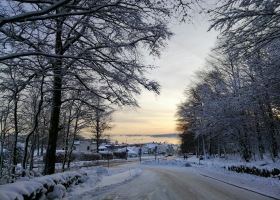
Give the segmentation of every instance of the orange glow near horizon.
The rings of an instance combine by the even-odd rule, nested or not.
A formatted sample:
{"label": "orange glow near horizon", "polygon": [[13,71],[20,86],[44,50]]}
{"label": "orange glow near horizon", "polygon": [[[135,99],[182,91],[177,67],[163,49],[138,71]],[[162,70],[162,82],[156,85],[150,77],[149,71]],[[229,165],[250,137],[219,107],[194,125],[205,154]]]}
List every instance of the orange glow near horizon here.
{"label": "orange glow near horizon", "polygon": [[[176,120],[175,115],[176,109],[176,105],[166,102],[166,99],[161,99],[160,96],[157,100],[153,94],[145,91],[142,95],[146,97],[144,101],[141,99],[140,103],[141,107],[136,110],[119,111],[115,113],[114,118],[115,119],[114,123],[116,126],[109,134],[116,135],[138,134],[142,135],[161,134],[180,133],[176,131]],[[148,98],[149,102],[145,102]],[[165,104],[170,105],[169,108]]]}
{"label": "orange glow near horizon", "polygon": [[149,57],[148,53],[143,52],[143,60],[149,65],[157,66],[160,67],[153,70],[149,70],[146,76],[148,79],[158,81],[161,86],[161,94],[158,96],[143,89],[138,100],[140,108],[128,110],[129,109],[119,110],[113,116],[116,127],[104,134],[117,135],[153,135],[162,134],[179,133],[176,129],[176,119],[175,115],[177,110],[177,105],[181,103],[185,98],[183,93],[187,86],[190,84],[195,72],[204,65],[205,59],[213,46],[219,33],[217,32],[207,32],[209,26],[208,22],[205,21],[196,26],[184,24],[184,26],[174,24],[171,28],[176,35],[168,42],[168,46],[162,54],[160,58],[153,58]]}

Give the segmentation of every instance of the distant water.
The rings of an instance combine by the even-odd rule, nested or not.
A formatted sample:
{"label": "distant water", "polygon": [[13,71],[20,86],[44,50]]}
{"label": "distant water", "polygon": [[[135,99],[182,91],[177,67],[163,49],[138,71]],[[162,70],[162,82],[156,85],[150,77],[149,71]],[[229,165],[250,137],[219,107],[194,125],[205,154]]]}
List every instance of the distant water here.
{"label": "distant water", "polygon": [[154,142],[161,143],[177,144],[181,144],[180,138],[176,135],[174,135],[171,137],[166,137],[163,135],[155,137],[154,137],[150,135],[133,135],[129,136],[123,135],[115,135],[111,134],[110,136],[110,140],[113,142],[118,141],[119,144],[128,142],[126,143],[130,144],[135,143],[150,143]]}

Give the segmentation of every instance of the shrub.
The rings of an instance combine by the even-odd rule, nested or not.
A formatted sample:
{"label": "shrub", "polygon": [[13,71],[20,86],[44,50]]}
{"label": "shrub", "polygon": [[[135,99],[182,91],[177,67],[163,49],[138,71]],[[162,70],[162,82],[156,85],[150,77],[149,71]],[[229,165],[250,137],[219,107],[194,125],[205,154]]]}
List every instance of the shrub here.
{"label": "shrub", "polygon": [[113,154],[109,153],[105,152],[107,153],[104,153],[100,154],[102,159],[107,159],[105,160],[109,159],[113,159]]}
{"label": "shrub", "polygon": [[274,168],[271,172],[272,175],[275,176],[279,176],[280,174],[280,170],[276,168]]}
{"label": "shrub", "polygon": [[113,154],[116,158],[121,159],[125,159],[126,157],[126,152],[114,152]]}
{"label": "shrub", "polygon": [[101,159],[101,155],[97,153],[92,153],[78,152],[73,153],[75,154],[75,161],[88,161],[99,160]]}
{"label": "shrub", "polygon": [[[76,161],[90,161],[99,160],[101,159],[101,155],[97,153],[93,153],[77,152],[72,152],[70,160],[71,162]],[[64,158],[64,152],[56,152],[56,163],[62,163]],[[46,156],[44,153],[43,157],[43,161],[45,161],[45,156]],[[68,162],[68,155],[66,158],[66,162]]]}
{"label": "shrub", "polygon": [[228,166],[228,170],[231,171],[235,171],[239,173],[246,173],[263,177],[279,177],[280,179],[280,170],[276,168],[275,168],[271,171],[270,171],[266,169],[259,169],[255,167],[255,166],[251,168],[251,167],[240,165],[242,166]]}

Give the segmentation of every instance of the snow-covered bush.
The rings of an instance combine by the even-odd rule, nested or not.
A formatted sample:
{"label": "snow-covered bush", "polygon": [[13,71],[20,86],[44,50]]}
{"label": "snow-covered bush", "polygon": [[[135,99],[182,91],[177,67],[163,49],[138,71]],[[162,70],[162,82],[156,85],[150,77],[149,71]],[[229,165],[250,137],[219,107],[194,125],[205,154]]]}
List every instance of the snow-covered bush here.
{"label": "snow-covered bush", "polygon": [[75,172],[64,172],[66,173],[61,173],[30,179],[27,177],[15,183],[3,185],[0,186],[0,200],[13,200],[34,199],[61,199],[64,195],[66,191],[66,188],[70,187],[71,185],[75,185],[86,180],[87,174],[83,173]]}
{"label": "snow-covered bush", "polygon": [[74,152],[72,153],[75,159],[73,160],[78,161],[88,161],[99,160],[101,159],[101,155],[97,153],[92,153],[78,152]]}
{"label": "snow-covered bush", "polygon": [[275,168],[270,171],[266,169],[260,169],[254,166],[255,167],[250,167],[242,165],[238,166],[228,166],[228,170],[233,171],[240,173],[245,173],[259,176],[264,177],[270,177],[279,178],[280,180],[280,170],[276,168]]}
{"label": "snow-covered bush", "polygon": [[[64,159],[65,153],[63,152],[56,152],[56,156],[55,161],[57,163],[62,163]],[[66,162],[68,162],[68,156],[66,156]],[[73,156],[71,156],[70,160],[74,161],[73,160]]]}
{"label": "snow-covered bush", "polygon": [[[0,155],[3,161],[3,165],[5,165],[2,167],[7,168],[8,166],[9,160],[12,154],[12,150],[10,147],[9,149],[5,149],[3,150],[3,154],[2,156],[0,151]],[[16,149],[16,161],[17,163],[21,163],[23,156],[23,147],[19,146]]]}
{"label": "snow-covered bush", "polygon": [[[97,153],[93,153],[79,152],[72,152],[72,154],[70,159],[71,163],[73,161],[88,161],[99,160],[101,159],[101,155]],[[58,163],[62,163],[64,159],[64,154],[66,153],[58,151],[60,152],[56,152],[56,161],[54,162]],[[66,157],[66,162],[68,162],[68,157]],[[44,154],[44,159],[42,160],[45,160],[45,156]]]}
{"label": "snow-covered bush", "polygon": [[55,185],[53,191],[49,193],[48,192],[47,199],[51,200],[56,199],[61,199],[65,196],[66,190],[66,189],[63,185],[59,184],[57,185]]}
{"label": "snow-covered bush", "polygon": [[109,153],[107,152],[101,152],[100,151],[101,159],[113,159],[113,155],[110,151]]}
{"label": "snow-covered bush", "polygon": [[115,152],[113,153],[114,157],[115,157],[119,159],[125,159],[126,157],[126,152]]}
{"label": "snow-covered bush", "polygon": [[9,183],[13,183],[19,180],[19,179],[28,178],[28,179],[31,178],[43,176],[38,172],[31,170],[33,171],[31,171],[27,169],[22,169],[22,167],[20,166],[16,166],[15,168],[15,172],[13,175],[9,169],[11,169],[12,165],[6,165],[5,169],[4,167],[3,169],[3,173],[1,178],[0,179],[0,185],[3,185]]}

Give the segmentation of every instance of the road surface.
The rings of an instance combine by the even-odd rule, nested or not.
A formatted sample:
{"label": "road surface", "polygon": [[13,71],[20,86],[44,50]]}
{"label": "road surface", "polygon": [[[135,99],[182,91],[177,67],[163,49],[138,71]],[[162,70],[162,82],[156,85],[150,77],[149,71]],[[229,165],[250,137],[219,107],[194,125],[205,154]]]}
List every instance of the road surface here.
{"label": "road surface", "polygon": [[83,200],[92,200],[96,199],[101,200],[268,200],[274,199],[246,190],[215,180],[178,168],[176,168],[140,167],[144,170],[141,175],[125,184],[109,189],[105,192],[98,194],[94,194],[83,197]]}

